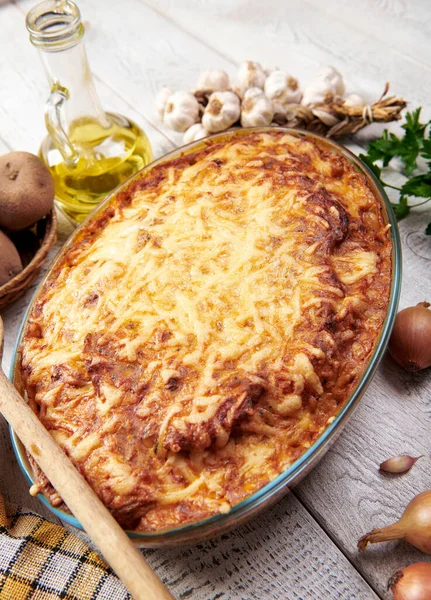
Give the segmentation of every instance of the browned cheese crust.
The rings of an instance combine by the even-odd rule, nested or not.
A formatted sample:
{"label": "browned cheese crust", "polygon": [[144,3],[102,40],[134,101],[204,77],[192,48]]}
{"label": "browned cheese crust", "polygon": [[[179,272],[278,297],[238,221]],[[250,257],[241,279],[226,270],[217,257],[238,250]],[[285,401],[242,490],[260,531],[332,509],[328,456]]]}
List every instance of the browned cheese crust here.
{"label": "browned cheese crust", "polygon": [[[50,275],[31,311],[23,339],[21,372],[28,399],[41,420],[124,528],[155,532],[192,522],[214,514],[223,513],[280,474],[319,437],[349,397],[369,360],[386,315],[391,284],[391,241],[380,207],[365,179],[344,157],[320,144],[279,131],[233,136],[222,143],[209,140],[203,148],[180,158],[164,162],[133,182],[84,228]],[[57,506],[62,502],[46,479],[36,468],[38,488]]]}

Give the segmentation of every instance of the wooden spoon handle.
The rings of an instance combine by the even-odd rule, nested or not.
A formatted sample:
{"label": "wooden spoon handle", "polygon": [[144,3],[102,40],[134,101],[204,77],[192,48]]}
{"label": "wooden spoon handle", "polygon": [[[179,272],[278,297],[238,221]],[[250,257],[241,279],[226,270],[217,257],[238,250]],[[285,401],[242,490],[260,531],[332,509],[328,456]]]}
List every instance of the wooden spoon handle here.
{"label": "wooden spoon handle", "polygon": [[89,536],[100,550],[107,561],[136,600],[173,600],[173,596],[168,591],[120,526],[54,440],[25,401],[0,369],[0,411],[10,424],[34,459],[53,485],[76,518],[80,521]]}

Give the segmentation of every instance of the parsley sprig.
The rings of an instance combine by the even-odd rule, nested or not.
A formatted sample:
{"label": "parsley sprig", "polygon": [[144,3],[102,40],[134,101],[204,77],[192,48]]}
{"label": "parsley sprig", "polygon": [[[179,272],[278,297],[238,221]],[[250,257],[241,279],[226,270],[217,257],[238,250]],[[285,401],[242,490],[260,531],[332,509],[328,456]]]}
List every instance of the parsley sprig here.
{"label": "parsley sprig", "polygon": [[[406,121],[402,126],[404,130],[404,134],[401,138],[385,130],[381,138],[369,144],[366,155],[361,153],[360,157],[371,169],[379,179],[383,186],[398,190],[400,194],[399,203],[391,203],[398,220],[402,219],[408,215],[411,207],[408,202],[408,197],[417,197],[424,198],[423,204],[431,200],[431,121],[423,124],[420,120],[421,107],[416,110],[406,114]],[[402,186],[398,187],[385,182],[382,178],[383,169],[389,165],[390,161],[395,158],[399,158],[403,162],[404,173],[408,178]],[[428,172],[412,175],[418,167],[417,160],[420,156],[427,161]],[[426,229],[426,234],[431,236],[431,222]]]}

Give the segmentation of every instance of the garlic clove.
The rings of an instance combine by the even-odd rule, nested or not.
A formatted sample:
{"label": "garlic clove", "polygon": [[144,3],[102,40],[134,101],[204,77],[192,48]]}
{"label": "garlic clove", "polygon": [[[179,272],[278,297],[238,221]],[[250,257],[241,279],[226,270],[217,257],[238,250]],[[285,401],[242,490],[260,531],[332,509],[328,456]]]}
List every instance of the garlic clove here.
{"label": "garlic clove", "polygon": [[198,120],[199,116],[199,104],[195,96],[188,92],[180,91],[174,93],[168,100],[165,107],[163,121],[169,128],[182,133]]}
{"label": "garlic clove", "polygon": [[260,127],[270,125],[274,116],[274,110],[271,101],[266,96],[260,88],[250,88],[245,94],[244,98],[241,105],[241,125],[244,127]]}
{"label": "garlic clove", "polygon": [[203,72],[200,76],[197,83],[197,89],[202,90],[221,91],[229,89],[229,78],[226,72],[222,70],[214,69],[207,71]]}
{"label": "garlic clove", "polygon": [[240,117],[240,100],[237,94],[231,91],[220,91],[211,94],[208,104],[205,109],[202,119],[202,125],[208,132],[212,133],[225,130],[234,124]]}
{"label": "garlic clove", "polygon": [[349,94],[344,101],[344,105],[350,107],[362,107],[366,106],[366,102],[362,97],[357,94]]}
{"label": "garlic clove", "polygon": [[297,80],[287,73],[281,70],[274,70],[267,78],[265,82],[265,94],[270,100],[279,102],[283,104],[298,103],[301,101],[302,94],[299,88]]}
{"label": "garlic clove", "polygon": [[409,471],[416,462],[418,460],[424,456],[413,457],[406,455],[400,455],[398,456],[392,457],[381,463],[379,467],[381,471],[394,474],[399,474]]}
{"label": "garlic clove", "polygon": [[238,72],[238,78],[240,91],[243,93],[250,87],[257,87],[263,89],[265,82],[266,78],[266,74],[260,63],[252,61],[244,61],[240,66]]}
{"label": "garlic clove", "polygon": [[185,132],[183,138],[184,143],[187,144],[198,140],[208,136],[209,132],[203,127],[201,123],[195,123],[189,128]]}
{"label": "garlic clove", "polygon": [[318,118],[326,125],[329,127],[333,126],[339,122],[339,119],[336,117],[331,113],[325,110],[319,109],[312,109],[312,113]]}
{"label": "garlic clove", "polygon": [[167,87],[163,87],[157,94],[155,100],[155,107],[160,120],[163,120],[166,106],[167,103],[173,94],[173,91]]}

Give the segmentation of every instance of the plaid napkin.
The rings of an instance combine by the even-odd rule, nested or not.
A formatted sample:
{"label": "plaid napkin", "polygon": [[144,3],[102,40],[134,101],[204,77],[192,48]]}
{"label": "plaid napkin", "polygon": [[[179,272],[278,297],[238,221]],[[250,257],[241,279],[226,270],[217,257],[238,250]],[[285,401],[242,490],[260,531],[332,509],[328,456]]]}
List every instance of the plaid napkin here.
{"label": "plaid napkin", "polygon": [[114,600],[131,600],[131,596],[120,581],[102,559],[81,540],[62,527],[52,523],[32,512],[16,507],[7,515],[5,504],[0,494],[0,600],[7,600]]}

